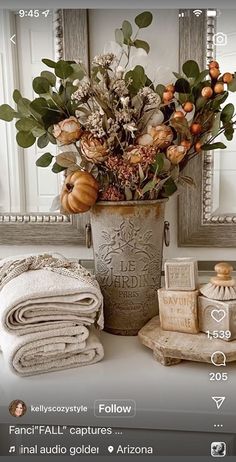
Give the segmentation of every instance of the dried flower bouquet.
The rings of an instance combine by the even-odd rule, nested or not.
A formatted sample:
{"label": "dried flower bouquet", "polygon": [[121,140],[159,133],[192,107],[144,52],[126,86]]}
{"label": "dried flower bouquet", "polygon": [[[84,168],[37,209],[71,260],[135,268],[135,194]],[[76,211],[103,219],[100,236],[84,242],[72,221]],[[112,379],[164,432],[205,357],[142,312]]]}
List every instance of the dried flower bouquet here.
{"label": "dried flower bouquet", "polygon": [[201,71],[197,63],[191,59],[184,63],[181,74],[174,72],[174,81],[167,86],[151,81],[140,64],[130,69],[130,60],[133,48],[143,48],[147,54],[150,48],[148,43],[138,38],[140,30],[149,26],[152,22],[152,13],[144,12],[135,17],[136,32],[131,23],[125,20],[120,28],[115,30],[115,38],[120,47],[119,55],[109,53],[94,57],[89,74],[82,62],[60,60],[55,62],[45,58],[41,61],[52,70],[45,70],[33,80],[33,88],[38,97],[32,101],[22,97],[18,90],[14,91],[13,98],[16,104],[16,110],[4,103],[0,108],[0,118],[7,121],[17,118],[16,127],[18,131],[16,137],[17,143],[25,149],[36,143],[40,148],[44,148],[50,143],[57,143],[62,152],[55,156],[46,151],[35,163],[40,167],[48,167],[53,161],[52,172],[57,173],[66,170],[67,177],[61,195],[61,201],[64,212],[75,213],[87,211],[98,200],[114,201],[155,199],[170,196],[176,191],[179,182],[192,183],[191,178],[185,176],[183,171],[188,162],[203,151],[226,148],[222,142],[214,142],[217,137],[222,134],[230,141],[234,135],[235,109],[232,103],[222,106],[228,97],[230,91],[236,91],[236,75],[227,72],[221,76],[218,63],[214,60],[209,64],[209,68]]}

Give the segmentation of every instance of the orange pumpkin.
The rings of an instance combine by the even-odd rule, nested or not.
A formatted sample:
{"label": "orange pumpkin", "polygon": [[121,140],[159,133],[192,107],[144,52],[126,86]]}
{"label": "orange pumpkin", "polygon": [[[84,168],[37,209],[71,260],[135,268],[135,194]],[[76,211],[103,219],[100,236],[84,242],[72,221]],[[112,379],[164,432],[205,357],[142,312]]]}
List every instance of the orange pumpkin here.
{"label": "orange pumpkin", "polygon": [[99,185],[95,178],[89,173],[84,171],[76,171],[67,176],[65,180],[61,194],[61,204],[64,211],[70,213],[80,213],[87,212],[96,201],[98,196]]}

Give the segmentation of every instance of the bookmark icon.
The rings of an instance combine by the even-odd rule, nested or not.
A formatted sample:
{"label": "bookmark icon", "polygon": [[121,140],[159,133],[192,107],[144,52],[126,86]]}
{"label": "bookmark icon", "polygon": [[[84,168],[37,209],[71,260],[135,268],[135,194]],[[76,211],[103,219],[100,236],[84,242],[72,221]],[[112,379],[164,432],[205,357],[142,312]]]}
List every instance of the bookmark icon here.
{"label": "bookmark icon", "polygon": [[222,397],[212,396],[213,401],[215,402],[218,410],[220,409],[226,398],[227,397]]}

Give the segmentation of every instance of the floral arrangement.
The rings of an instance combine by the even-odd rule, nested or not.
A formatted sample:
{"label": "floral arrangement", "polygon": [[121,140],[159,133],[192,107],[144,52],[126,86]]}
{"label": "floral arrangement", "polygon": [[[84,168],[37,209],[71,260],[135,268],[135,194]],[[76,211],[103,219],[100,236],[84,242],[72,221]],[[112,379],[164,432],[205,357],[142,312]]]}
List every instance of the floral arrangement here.
{"label": "floral arrangement", "polygon": [[190,60],[183,64],[181,74],[174,72],[173,81],[167,86],[151,81],[140,64],[130,69],[130,57],[134,48],[143,48],[147,54],[150,48],[147,42],[138,38],[141,29],[148,27],[152,22],[152,13],[144,12],[135,17],[136,30],[133,34],[133,24],[125,20],[120,28],[115,30],[115,38],[120,47],[120,52],[117,56],[112,53],[96,56],[91,63],[91,74],[89,74],[82,62],[60,60],[56,62],[45,58],[41,61],[52,70],[43,70],[40,75],[33,80],[33,88],[38,97],[31,101],[21,96],[18,90],[14,91],[13,98],[16,104],[16,110],[5,104],[0,107],[0,118],[9,122],[16,118],[17,143],[25,149],[36,143],[40,148],[44,148],[50,143],[57,144],[62,152],[54,156],[49,152],[45,152],[35,163],[40,167],[48,167],[53,161],[52,170],[56,174],[66,169],[67,176],[61,195],[62,208],[65,212],[74,213],[86,211],[98,200],[114,201],[133,200],[149,200],[170,196],[176,191],[178,182],[191,184],[191,179],[184,175],[183,171],[188,162],[205,150],[225,149],[224,143],[214,141],[222,133],[228,141],[233,138],[235,109],[232,103],[222,106],[231,91],[236,91],[236,76],[228,72],[221,75],[217,61],[210,62],[209,68],[201,71],[196,61]]}

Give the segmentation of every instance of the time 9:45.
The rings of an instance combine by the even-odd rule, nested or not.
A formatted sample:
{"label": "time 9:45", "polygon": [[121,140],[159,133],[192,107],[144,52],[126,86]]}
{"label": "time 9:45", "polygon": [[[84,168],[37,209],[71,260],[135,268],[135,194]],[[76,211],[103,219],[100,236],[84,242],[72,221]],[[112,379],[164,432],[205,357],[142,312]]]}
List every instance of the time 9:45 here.
{"label": "time 9:45", "polygon": [[218,330],[220,331],[214,330],[216,331],[206,331],[207,335],[209,339],[222,339],[229,340],[231,337],[231,331],[227,330]]}
{"label": "time 9:45", "polygon": [[37,18],[41,16],[42,14],[45,18],[49,15],[50,11],[51,10],[45,10],[43,11],[34,9],[28,10],[24,10],[22,9],[18,11],[18,14],[20,18],[28,17]]}

